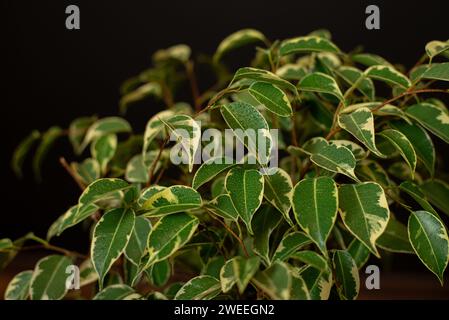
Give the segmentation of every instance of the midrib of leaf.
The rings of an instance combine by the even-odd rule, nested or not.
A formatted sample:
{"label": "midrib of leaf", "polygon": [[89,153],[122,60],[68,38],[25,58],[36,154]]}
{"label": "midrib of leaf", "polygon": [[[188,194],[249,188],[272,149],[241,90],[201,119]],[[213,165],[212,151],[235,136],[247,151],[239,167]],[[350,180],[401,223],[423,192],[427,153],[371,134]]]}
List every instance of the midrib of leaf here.
{"label": "midrib of leaf", "polygon": [[269,98],[269,97],[258,92],[254,90],[251,90],[254,94],[264,97],[264,98],[272,103],[277,106],[284,110],[284,109],[281,105],[277,103],[273,100]]}
{"label": "midrib of leaf", "polygon": [[[245,210],[245,219],[249,218],[248,215],[249,211],[248,209],[247,198],[246,194],[247,195],[246,185],[247,185],[246,181],[246,177],[247,171],[245,170],[243,174],[243,199]],[[250,225],[250,220],[249,223]]]}
{"label": "midrib of leaf", "polygon": [[56,266],[55,271],[56,272],[53,272],[49,280],[46,284],[44,288],[43,294],[48,296],[48,294],[46,293],[55,276],[57,273],[57,272],[64,260],[62,257]]}
{"label": "midrib of leaf", "polygon": [[106,264],[107,258],[108,258],[110,254],[110,250],[114,242],[118,231],[121,225],[122,221],[124,217],[127,213],[127,211],[125,211],[121,216],[116,228],[115,228],[113,236],[109,244],[107,252],[106,258],[103,262],[103,272],[104,272]]}
{"label": "midrib of leaf", "polygon": [[[368,226],[366,216],[365,218],[366,213],[362,204],[356,188],[356,187],[352,185],[351,187],[354,191],[356,199],[357,199],[357,203],[359,206],[362,212],[363,220],[366,230],[367,235],[370,240],[370,235],[369,228]],[[370,241],[370,245],[372,245],[371,243]]]}
{"label": "midrib of leaf", "polygon": [[343,280],[342,278],[343,284],[343,290],[345,293],[345,298],[347,298],[346,285],[346,278],[342,263],[341,259],[339,254],[337,254],[338,263],[342,271],[341,273]]}
{"label": "midrib of leaf", "polygon": [[[360,128],[357,124],[353,117],[352,113],[350,116],[349,114],[349,117],[352,122],[355,126],[357,130],[366,141],[371,145],[371,143],[370,139],[368,139]],[[374,144],[373,146],[374,150],[376,148]]]}
{"label": "midrib of leaf", "polygon": [[[423,226],[420,220],[415,216],[415,218],[420,226],[420,227],[424,232],[423,233],[431,249],[432,257],[435,262],[439,272],[441,273],[440,267],[437,259],[431,242],[428,236],[427,235],[427,231]],[[423,261],[425,260],[422,260],[424,264],[427,264]],[[411,241],[411,243],[413,247],[413,243]]]}

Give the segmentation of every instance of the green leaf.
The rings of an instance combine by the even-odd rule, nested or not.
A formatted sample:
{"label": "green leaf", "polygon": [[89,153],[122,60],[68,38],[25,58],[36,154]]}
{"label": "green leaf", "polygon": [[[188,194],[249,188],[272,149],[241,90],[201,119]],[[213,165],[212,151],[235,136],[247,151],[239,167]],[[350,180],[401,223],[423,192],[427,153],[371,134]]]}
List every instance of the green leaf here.
{"label": "green leaf", "polygon": [[314,251],[306,250],[302,251],[300,251],[295,253],[290,257],[294,259],[298,260],[319,270],[325,271],[329,271],[329,267],[327,262],[325,258],[319,254]]}
{"label": "green leaf", "polygon": [[422,161],[424,165],[432,176],[434,175],[435,158],[436,158],[434,146],[432,140],[425,130],[418,126],[417,125],[409,124],[404,121],[391,121],[390,124],[393,128],[401,132],[406,136],[413,146],[417,156]]}
{"label": "green leaf", "polygon": [[128,108],[131,104],[142,100],[149,96],[162,97],[162,90],[161,85],[155,82],[150,82],[142,85],[130,92],[121,97],[119,105],[121,114],[125,114]]}
{"label": "green leaf", "polygon": [[386,188],[395,186],[393,182],[383,168],[378,162],[372,160],[366,159],[359,163],[356,169],[357,175],[361,177],[363,180],[370,181],[378,182],[381,186]]}
{"label": "green leaf", "polygon": [[436,275],[443,285],[443,274],[448,264],[449,252],[449,241],[445,226],[443,224],[436,216],[426,211],[416,211],[409,216],[408,227],[408,232],[410,241],[413,248],[416,253],[425,266]]}
{"label": "green leaf", "polygon": [[180,212],[191,209],[199,208],[202,204],[201,196],[197,191],[189,187],[180,185],[176,185],[164,189],[158,192],[157,192],[146,200],[141,209],[145,212],[145,217],[157,217]]}
{"label": "green leaf", "polygon": [[[149,179],[149,168],[145,165],[144,158],[140,153],[132,158],[131,159],[128,163],[126,167],[125,177],[127,181],[131,182],[132,183],[146,183]],[[156,167],[155,172],[157,171]]]}
{"label": "green leaf", "polygon": [[290,298],[290,294],[292,286],[292,281],[290,273],[287,265],[281,262],[277,261],[272,264],[269,268],[263,271],[258,272],[252,280],[253,283],[259,288],[266,293],[268,297],[274,300],[287,300]]}
{"label": "green leaf", "polygon": [[290,300],[310,300],[311,298],[306,284],[304,280],[300,275],[300,274],[295,272],[291,272],[292,288],[291,286]]}
{"label": "green leaf", "polygon": [[90,258],[88,258],[82,263],[81,264],[79,268],[80,270],[80,287],[96,282],[98,279],[98,275],[95,270],[93,266],[92,262]]}
{"label": "green leaf", "polygon": [[29,151],[35,143],[41,136],[39,131],[34,130],[23,140],[20,143],[16,148],[13,155],[11,162],[11,166],[13,170],[17,177],[22,178],[23,174],[22,169],[25,158]]}
{"label": "green leaf", "polygon": [[389,116],[398,117],[404,119],[407,123],[411,123],[410,119],[407,116],[403,110],[393,105],[389,104],[385,104],[384,106],[382,102],[362,102],[364,103],[359,103],[347,106],[344,110],[344,113],[349,113],[364,107],[368,108],[374,115],[379,116]]}
{"label": "green leaf", "polygon": [[247,286],[254,275],[258,271],[260,262],[260,258],[258,257],[244,258],[239,256],[227,261],[220,271],[220,278],[221,288],[224,293],[228,292],[232,287],[236,283],[240,294],[243,294]]}
{"label": "green leaf", "polygon": [[149,234],[151,229],[151,224],[149,220],[141,216],[135,217],[134,227],[125,250],[124,252],[127,259],[133,263],[134,265],[139,266],[141,259],[143,256],[147,245],[148,239]]}
{"label": "green leaf", "polygon": [[429,203],[427,198],[422,189],[411,181],[404,181],[399,185],[400,190],[405,192],[415,200],[424,210],[429,212],[435,215],[436,216],[438,216],[438,214],[434,209],[430,203]]}
{"label": "green leaf", "polygon": [[278,246],[273,256],[272,260],[273,262],[278,261],[285,261],[290,258],[293,254],[301,248],[311,243],[311,239],[301,232],[293,232],[284,236],[282,240]]}
{"label": "green leaf", "polygon": [[98,201],[109,197],[119,191],[123,191],[131,186],[125,181],[121,179],[111,178],[105,178],[97,180],[88,186],[83,192],[79,199],[78,210],[82,210],[87,206],[93,204]]}
{"label": "green leaf", "polygon": [[71,165],[70,165],[76,175],[84,185],[88,185],[92,183],[96,180],[100,178],[100,166],[97,160],[90,158],[86,158],[82,163],[78,163],[72,162]]}
{"label": "green leaf", "polygon": [[376,65],[370,67],[364,72],[366,76],[376,80],[379,80],[391,85],[396,85],[406,89],[410,87],[411,83],[409,79],[404,75],[392,67],[383,65]]}
{"label": "green leaf", "polygon": [[356,165],[356,161],[354,156],[351,151],[347,148],[343,146],[332,145],[328,145],[310,157],[310,160],[318,166],[330,171],[338,173],[343,174],[355,180],[355,181],[359,181],[354,172]]}
{"label": "green leaf", "polygon": [[[371,79],[364,76],[363,72],[356,68],[345,66],[341,66],[336,72],[348,85],[352,86],[358,83],[356,87],[362,94],[370,100],[375,100],[375,88],[373,83]],[[363,78],[359,80],[362,76]]]}
{"label": "green leaf", "polygon": [[377,239],[376,244],[381,248],[387,251],[399,253],[414,253],[410,243],[407,232],[407,227],[405,226],[394,218],[390,218],[386,228],[382,235]]}
{"label": "green leaf", "polygon": [[443,110],[432,104],[423,102],[425,103],[416,104],[407,108],[405,113],[420,123],[424,127],[438,137],[447,143],[449,143],[449,113]]}
{"label": "green leaf", "polygon": [[135,215],[133,210],[127,209],[119,208],[111,210],[104,214],[95,227],[93,237],[91,248],[91,256],[94,267],[99,276],[100,289],[102,288],[104,279],[112,265],[120,256],[124,252],[132,233],[135,221]]}
{"label": "green leaf", "polygon": [[[357,266],[360,269],[366,264],[370,257],[370,250],[361,242],[357,239],[355,237],[348,247],[347,250],[351,255]],[[391,218],[390,221],[392,220]]]}
{"label": "green leaf", "polygon": [[301,91],[311,92],[324,93],[329,94],[334,96],[341,101],[345,100],[335,80],[330,76],[320,72],[316,72],[307,75],[300,80],[298,86]]}
{"label": "green leaf", "polygon": [[210,300],[214,298],[220,294],[221,290],[220,281],[213,277],[204,275],[193,278],[182,286],[177,293],[174,299],[177,300]]}
{"label": "green leaf", "polygon": [[76,155],[80,155],[82,152],[82,144],[86,133],[89,128],[97,119],[96,117],[82,117],[76,119],[72,121],[69,127],[68,137],[72,145],[74,151]]}
{"label": "green leaf", "polygon": [[64,256],[56,255],[51,255],[46,257],[45,257],[38,261],[33,272],[30,287],[30,294],[31,300],[59,300],[63,298],[67,292],[66,281],[67,279],[66,268],[73,263],[70,259]]}
{"label": "green leaf", "polygon": [[350,133],[358,140],[362,143],[371,151],[375,154],[380,157],[385,157],[377,148],[375,142],[374,118],[371,111],[365,107],[356,110],[356,111],[347,114],[343,113],[338,116],[338,120],[339,126]]}
{"label": "green leaf", "polygon": [[225,183],[225,187],[240,217],[247,227],[250,234],[253,234],[251,223],[252,217],[261,204],[262,202],[264,190],[264,178],[258,171],[253,169],[247,170],[239,167],[235,167],[228,172]]}
{"label": "green leaf", "polygon": [[297,88],[292,84],[290,82],[283,79],[271,72],[266,70],[249,67],[245,67],[237,70],[232,81],[231,82],[230,86],[236,82],[237,80],[246,79],[270,83],[280,88],[288,90],[296,95],[297,95]]}
{"label": "green leaf", "polygon": [[342,250],[335,250],[333,257],[333,264],[335,271],[337,290],[341,299],[346,300],[353,300],[357,298],[359,292],[360,286],[360,282],[357,265],[350,254],[346,251]]}
{"label": "green leaf", "polygon": [[429,201],[439,209],[446,214],[449,215],[449,185],[444,182],[440,180],[434,179],[436,180],[429,180],[424,182],[420,187],[422,191]]}
{"label": "green leaf", "polygon": [[178,213],[162,217],[156,224],[151,231],[148,240],[147,250],[148,254],[147,261],[145,261],[145,269],[160,261],[165,260],[185,245],[191,238],[199,225],[199,221],[197,218],[185,213]]}
{"label": "green leaf", "polygon": [[204,266],[201,273],[203,275],[208,275],[214,277],[218,279],[220,278],[220,272],[225,263],[225,260],[223,256],[219,255],[211,258],[210,258]]}
{"label": "green leaf", "polygon": [[302,66],[287,63],[276,70],[276,75],[277,75],[284,79],[289,80],[299,80],[303,78],[307,73],[306,69]]}
{"label": "green leaf", "polygon": [[392,66],[389,62],[382,57],[374,54],[364,53],[360,53],[362,54],[356,54],[352,56],[352,60],[365,66],[369,67],[378,65],[391,66]]}
{"label": "green leaf", "polygon": [[445,52],[449,50],[449,42],[437,41],[436,40],[427,43],[425,48],[426,52],[430,59],[432,59],[436,56]]}
{"label": "green leaf", "polygon": [[[248,152],[251,156],[256,157],[261,164],[264,164],[268,162],[271,152],[272,142],[268,124],[260,112],[254,107],[246,103],[240,102],[234,102],[227,105],[223,105],[220,110],[224,119],[230,128],[234,130],[234,133],[241,142],[248,148]],[[246,134],[247,130],[251,134]],[[235,130],[240,130],[240,132],[236,132]]]}
{"label": "green leaf", "polygon": [[155,63],[160,63],[167,62],[171,60],[175,60],[180,62],[182,63],[186,63],[189,59],[191,54],[191,50],[190,47],[184,44],[178,44],[165,49],[162,49],[155,52],[152,57]]}
{"label": "green leaf", "polygon": [[80,147],[81,152],[83,150],[93,141],[104,135],[123,133],[131,132],[132,130],[130,125],[125,119],[118,117],[108,117],[95,121],[89,128]]}
{"label": "green leaf", "polygon": [[5,251],[14,247],[14,245],[11,239],[5,238],[4,239],[0,239],[0,250]]}
{"label": "green leaf", "polygon": [[41,142],[39,145],[34,155],[33,162],[32,164],[34,173],[37,180],[40,181],[41,179],[41,170],[43,162],[48,153],[58,138],[62,136],[63,130],[59,127],[52,127],[42,134]]}
{"label": "green leaf", "polygon": [[272,233],[280,223],[282,219],[281,214],[271,206],[266,205],[256,212],[252,221],[254,235],[253,250],[258,256],[262,258],[265,264],[268,265],[271,263],[270,254],[270,237]]}
{"label": "green leaf", "polygon": [[232,201],[230,196],[227,194],[223,194],[218,196],[204,205],[204,207],[213,213],[225,219],[229,219],[234,221],[238,221],[239,214]]}
{"label": "green leaf", "polygon": [[388,205],[384,191],[379,184],[372,182],[365,182],[365,183],[342,185],[339,189],[339,200],[341,211],[341,216],[345,225],[353,235],[369,248],[372,253],[380,257],[375,245],[377,240],[384,231],[388,222],[390,214]]}
{"label": "green leaf", "polygon": [[134,291],[134,289],[126,285],[120,284],[116,284],[105,288],[96,295],[93,299],[94,300],[135,300],[141,298],[141,296]]}
{"label": "green leaf", "polygon": [[338,147],[345,147],[351,151],[357,161],[364,159],[366,157],[366,153],[364,149],[354,142],[347,140],[330,140],[329,143]]}
{"label": "green leaf", "polygon": [[287,40],[286,40],[281,44],[280,51],[281,56],[298,53],[317,52],[323,52],[340,53],[339,48],[329,40],[321,37],[315,36],[307,36],[305,37],[299,37]]}
{"label": "green leaf", "polygon": [[101,136],[91,144],[91,153],[93,158],[97,160],[100,165],[101,173],[105,174],[107,170],[107,166],[109,162],[113,157],[116,151],[117,147],[117,137],[114,133],[109,135]]}
{"label": "green leaf", "polygon": [[79,211],[79,206],[74,206],[72,207],[55,221],[50,227],[47,234],[47,238],[48,240],[55,236],[59,236],[67,229],[78,224],[94,214],[99,208],[93,204],[83,206]]}
{"label": "green leaf", "polygon": [[288,173],[280,168],[278,168],[274,173],[265,175],[264,178],[265,179],[264,186],[264,196],[266,200],[282,213],[286,221],[291,225],[293,224],[290,218],[289,213],[291,206],[291,200],[293,187],[291,179]]}
{"label": "green leaf", "polygon": [[26,300],[29,295],[29,290],[33,273],[32,269],[18,273],[11,281],[10,281],[6,289],[4,298],[7,300]]}
{"label": "green leaf", "polygon": [[161,261],[154,264],[147,270],[147,274],[149,275],[151,283],[155,286],[157,287],[161,287],[165,285],[168,281],[171,275],[171,266],[170,262],[167,258],[166,260]]}
{"label": "green leaf", "polygon": [[192,187],[196,190],[204,184],[210,181],[216,177],[220,173],[230,168],[235,165],[232,159],[227,157],[215,157],[206,161],[199,167],[194,176],[192,183]]}
{"label": "green leaf", "polygon": [[261,42],[267,43],[268,41],[262,33],[254,29],[242,29],[226,37],[219,45],[213,57],[214,61],[219,61],[223,56],[229,52],[239,48],[246,45],[254,43]]}
{"label": "green leaf", "polygon": [[275,85],[265,82],[255,82],[249,87],[248,91],[256,100],[270,111],[275,114],[282,117],[288,117],[292,115],[292,108],[289,100],[286,94],[280,89]]}
{"label": "green leaf", "polygon": [[379,135],[387,139],[400,153],[409,166],[413,174],[414,174],[416,166],[417,161],[417,157],[414,149],[412,144],[404,134],[399,131],[392,129],[383,130]]}
{"label": "green leaf", "polygon": [[326,241],[329,236],[337,217],[338,201],[338,194],[335,182],[330,177],[318,177],[320,178],[306,179],[302,180],[295,186],[292,200],[294,213],[297,221],[300,226],[313,241],[324,255],[327,256]]}
{"label": "green leaf", "polygon": [[421,78],[424,79],[438,80],[445,81],[449,81],[449,63],[440,63],[436,64],[433,64],[428,67],[422,75]]}
{"label": "green leaf", "polygon": [[328,270],[322,271],[310,266],[305,267],[307,268],[302,269],[300,275],[304,280],[306,284],[312,300],[326,300],[329,298],[332,286],[332,274]]}

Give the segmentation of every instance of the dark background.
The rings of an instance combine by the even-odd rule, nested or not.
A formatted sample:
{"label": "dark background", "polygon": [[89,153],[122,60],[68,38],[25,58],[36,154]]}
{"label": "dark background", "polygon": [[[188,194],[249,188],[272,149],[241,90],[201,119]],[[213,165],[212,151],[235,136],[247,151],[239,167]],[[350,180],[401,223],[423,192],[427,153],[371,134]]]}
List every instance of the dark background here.
{"label": "dark background", "polygon": [[[320,1],[316,0],[302,1],[230,1],[130,1],[60,1],[40,1],[2,0],[0,9],[2,66],[0,73],[3,80],[1,88],[1,131],[2,205],[0,211],[0,238],[7,237],[16,238],[32,230],[42,237],[51,223],[69,207],[77,202],[79,190],[59,164],[58,157],[64,155],[70,160],[74,160],[67,143],[59,142],[49,155],[43,169],[44,183],[36,184],[29,169],[25,170],[26,178],[19,181],[9,168],[10,156],[18,142],[33,129],[43,130],[55,124],[67,127],[72,119],[79,116],[95,114],[102,116],[116,114],[118,109],[119,87],[122,82],[150,65],[151,54],[157,49],[184,42],[193,48],[194,53],[213,53],[217,45],[225,36],[239,29],[249,27],[258,29],[271,39],[284,38],[306,34],[318,28],[326,28],[332,31],[334,41],[343,51],[349,51],[361,43],[368,52],[378,53],[393,62],[400,62],[411,68],[423,53],[425,44],[431,40],[444,40],[449,38],[448,25],[449,1]],[[377,4],[381,10],[381,30],[368,31],[365,27],[365,7],[370,4]],[[65,28],[65,7],[70,4],[79,5],[81,12],[81,30],[71,31]],[[141,130],[152,113],[160,108],[160,104],[149,102],[146,109],[132,110],[129,119],[134,120],[136,130]],[[74,247],[85,247],[88,238],[80,235],[80,229],[74,228],[57,240]]]}

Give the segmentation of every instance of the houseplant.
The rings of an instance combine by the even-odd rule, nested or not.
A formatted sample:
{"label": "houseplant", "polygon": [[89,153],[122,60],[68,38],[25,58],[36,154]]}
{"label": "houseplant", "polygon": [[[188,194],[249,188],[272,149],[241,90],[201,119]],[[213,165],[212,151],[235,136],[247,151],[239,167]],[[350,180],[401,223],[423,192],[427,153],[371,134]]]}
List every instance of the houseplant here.
{"label": "houseplant", "polygon": [[[69,163],[61,157],[61,163],[81,189],[79,201],[50,226],[45,239],[30,233],[19,239],[1,239],[0,246],[2,267],[32,240],[55,252],[40,260],[33,270],[22,271],[10,282],[5,299],[60,299],[74,296],[72,289],[89,285],[95,290],[92,295],[77,298],[117,299],[356,299],[360,288],[359,272],[372,255],[379,257],[386,251],[415,255],[442,283],[449,256],[449,241],[442,214],[449,214],[447,175],[440,170],[434,139],[449,143],[449,113],[443,101],[449,75],[449,42],[433,41],[427,44],[424,55],[409,72],[374,54],[359,52],[343,53],[332,41],[329,32],[321,29],[303,37],[271,42],[258,30],[246,29],[232,34],[220,43],[213,57],[193,61],[189,46],[177,45],[153,54],[153,67],[122,84],[121,115],[136,102],[152,96],[161,101],[167,109],[150,117],[144,134],[134,132],[125,117],[86,117],[75,119],[67,129],[53,127],[43,133],[33,131],[18,147],[12,159],[13,170],[20,176],[24,159],[36,143],[33,166],[38,178],[44,156],[57,138],[68,137],[75,154],[85,160]],[[81,254],[52,245],[52,238],[81,223],[92,231],[89,254]],[[258,46],[250,67],[242,66],[232,73],[227,66],[227,59],[237,54],[242,46]],[[194,70],[200,62],[215,73],[217,81],[213,88],[200,93]],[[183,81],[190,84],[193,103],[177,102],[176,89]]]}

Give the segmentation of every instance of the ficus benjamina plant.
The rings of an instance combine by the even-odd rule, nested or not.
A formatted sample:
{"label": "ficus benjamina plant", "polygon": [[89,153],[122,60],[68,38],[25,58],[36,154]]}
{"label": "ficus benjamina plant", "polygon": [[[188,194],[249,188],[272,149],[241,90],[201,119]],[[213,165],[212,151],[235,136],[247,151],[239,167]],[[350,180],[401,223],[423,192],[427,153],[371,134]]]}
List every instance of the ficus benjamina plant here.
{"label": "ficus benjamina plant", "polygon": [[[42,133],[34,130],[18,147],[13,156],[12,167],[20,177],[25,158],[35,144],[33,167],[39,180],[41,163],[52,144],[61,137],[67,137],[80,161],[70,163],[61,157],[62,165],[81,189],[79,200],[50,226],[45,238],[31,233],[17,240],[1,239],[0,244],[2,268],[31,241],[53,253],[38,261],[33,270],[24,270],[13,278],[4,294],[6,299],[220,299],[356,299],[360,288],[359,274],[371,256],[382,258],[393,253],[415,255],[442,283],[449,256],[449,240],[444,220],[449,213],[449,175],[444,169],[442,149],[449,143],[449,112],[444,103],[449,79],[449,42],[435,41],[427,43],[423,56],[409,72],[377,55],[357,50],[346,54],[333,43],[329,31],[319,30],[306,36],[271,42],[258,30],[246,29],[232,34],[221,42],[213,56],[200,55],[194,60],[188,45],[177,45],[153,54],[153,66],[123,84],[119,110],[123,116],[129,107],[138,102],[140,106],[152,99],[167,109],[158,113],[148,111],[148,122],[143,133],[133,132],[131,124],[123,117],[82,117],[74,120],[67,129],[53,127]],[[237,160],[216,149],[209,160],[195,161],[198,151],[208,143],[200,134],[211,129],[216,133],[257,130],[263,135],[234,136],[244,145],[245,156]],[[51,240],[77,225],[90,230],[90,249],[79,253],[54,245]],[[200,67],[214,73],[217,82],[210,89],[201,91],[194,72]],[[277,154],[277,165],[269,167],[257,151],[260,145],[270,146],[264,156]],[[191,104],[177,101],[178,91],[184,85],[191,88]],[[256,47],[254,58],[248,63],[239,60],[245,47]],[[173,145],[180,145],[177,153],[182,155],[183,163],[173,163]],[[73,287],[91,285],[91,295],[83,296]],[[68,270],[79,270],[79,277],[72,277]],[[271,129],[278,129],[275,142]],[[176,134],[180,128],[187,134]],[[238,68],[230,67],[237,60]]]}

